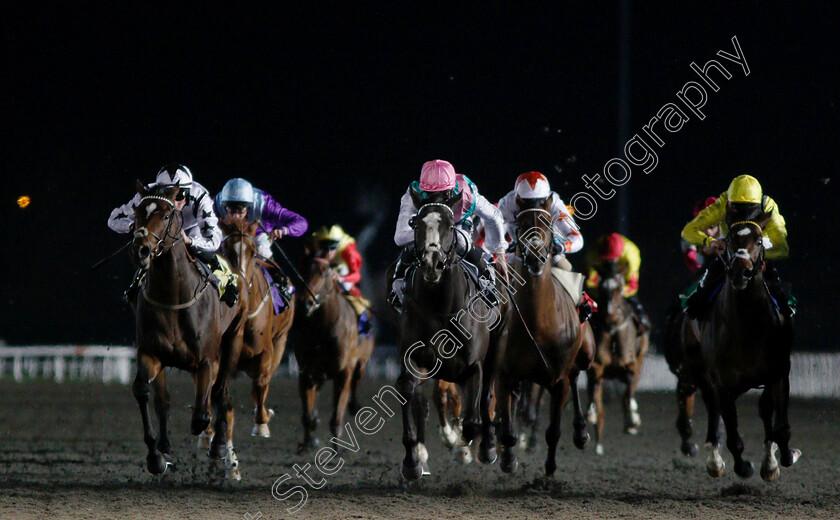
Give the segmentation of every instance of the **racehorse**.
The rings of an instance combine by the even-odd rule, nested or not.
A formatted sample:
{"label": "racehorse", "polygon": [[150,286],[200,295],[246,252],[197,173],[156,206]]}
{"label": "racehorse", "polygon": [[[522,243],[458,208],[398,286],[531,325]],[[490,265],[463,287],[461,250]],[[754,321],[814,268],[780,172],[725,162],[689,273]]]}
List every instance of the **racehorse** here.
{"label": "racehorse", "polygon": [[299,449],[304,450],[317,447],[318,441],[313,435],[318,423],[316,404],[317,393],[326,379],[333,379],[333,411],[330,423],[331,434],[339,440],[343,433],[344,415],[348,409],[354,415],[361,408],[357,396],[357,387],[364,374],[366,365],[373,352],[374,335],[359,335],[357,315],[352,305],[344,295],[337,273],[326,258],[328,251],[324,248],[307,248],[300,264],[304,279],[299,281],[296,288],[302,307],[295,316],[295,355],[300,369],[298,386],[303,408],[302,421],[305,437]]}
{"label": "racehorse", "polygon": [[571,392],[574,409],[574,445],[582,450],[588,441],[577,385],[578,372],[588,369],[592,361],[594,339],[588,322],[581,324],[574,300],[553,276],[550,268],[553,233],[549,205],[551,199],[520,210],[516,217],[517,228],[522,231],[516,243],[516,257],[510,268],[525,282],[513,296],[519,314],[510,320],[508,344],[498,368],[497,386],[498,411],[501,417],[502,471],[511,472],[518,466],[513,448],[517,441],[513,420],[517,403],[516,391],[522,381],[530,381],[545,387],[551,396],[550,411],[550,423],[546,433],[548,452],[545,464],[545,473],[550,476],[556,469],[556,449],[560,436],[560,414]]}
{"label": "racehorse", "polygon": [[482,436],[478,458],[483,462],[492,462],[495,458],[493,431],[490,416],[492,377],[497,352],[502,350],[506,339],[507,303],[494,307],[488,304],[470,280],[466,267],[458,255],[458,239],[468,247],[470,239],[456,229],[454,210],[461,202],[462,192],[443,202],[431,202],[422,198],[412,190],[411,194],[418,211],[413,219],[415,248],[420,264],[407,272],[403,310],[398,316],[399,346],[401,373],[396,382],[396,390],[402,396],[403,442],[406,454],[400,468],[401,475],[408,481],[416,480],[427,472],[425,447],[418,442],[418,430],[422,434],[424,420],[419,399],[422,394],[416,387],[430,378],[457,383],[463,391],[465,409],[462,424],[463,440],[470,444],[480,431]]}
{"label": "racehorse", "polygon": [[[462,445],[462,434],[460,421],[463,405],[457,385],[443,380],[437,380],[433,388],[433,399],[439,422],[439,435],[445,447],[455,452],[457,460],[465,465],[472,462],[473,458],[468,446]],[[418,424],[418,442],[421,442],[419,432],[423,430],[423,425]]]}
{"label": "racehorse", "polygon": [[699,387],[708,414],[706,470],[711,477],[720,477],[726,466],[719,453],[721,416],[726,429],[727,446],[734,458],[736,474],[745,479],[754,473],[753,463],[743,458],[744,443],[738,432],[736,398],[751,388],[763,388],[759,402],[759,414],[764,424],[765,438],[765,457],[761,467],[761,477],[768,482],[775,479],[780,472],[775,453],[779,449],[781,466],[788,467],[797,461],[802,452],[789,446],[791,434],[788,418],[790,355],[794,332],[792,320],[785,318],[776,308],[765,285],[763,272],[765,248],[761,233],[771,215],[763,213],[753,221],[744,221],[731,224],[726,240],[726,249],[718,260],[724,263],[726,277],[710,310],[699,319],[691,319],[679,312],[671,313],[664,341],[665,354],[670,368],[678,378],[677,392],[679,411],[677,427],[682,439],[682,452],[688,455],[696,455],[697,447],[691,443],[691,416],[694,394]]}
{"label": "racehorse", "polygon": [[[179,186],[153,193],[138,181],[137,189],[142,199],[135,210],[134,238],[131,247],[133,262],[149,271],[134,306],[136,310],[137,373],[132,389],[139,406],[147,449],[147,470],[154,475],[166,472],[170,448],[166,427],[171,400],[167,389],[165,367],[175,367],[192,373],[196,390],[191,425],[192,435],[199,435],[209,427],[211,418],[209,407],[212,400],[215,419],[214,434],[209,447],[209,454],[212,458],[229,460],[235,457],[228,430],[232,409],[228,388],[228,380],[233,371],[231,352],[237,352],[242,341],[245,315],[239,303],[232,308],[222,303],[207,274],[191,257],[182,238],[183,223],[181,212],[174,209]],[[150,382],[155,388],[154,404],[159,424],[159,439],[154,437],[148,408]]]}
{"label": "racehorse", "polygon": [[591,324],[596,341],[595,357],[591,368],[587,372],[589,402],[588,421],[596,426],[596,454],[603,455],[604,451],[601,441],[604,424],[604,413],[602,397],[602,383],[605,378],[616,379],[625,384],[625,392],[622,402],[624,413],[624,432],[633,435],[637,434],[641,421],[635,396],[635,392],[640,378],[644,359],[649,347],[649,332],[646,330],[639,335],[640,317],[635,317],[631,305],[623,298],[624,275],[617,271],[616,263],[610,263],[599,271],[599,283],[593,295],[599,310],[592,318]]}
{"label": "racehorse", "polygon": [[266,438],[271,437],[268,424],[272,414],[265,406],[270,381],[282,359],[295,311],[293,295],[287,304],[288,308],[279,314],[274,313],[271,289],[257,261],[255,237],[260,222],[249,223],[244,220],[236,220],[232,222],[220,221],[220,226],[225,235],[222,245],[222,250],[234,270],[238,271],[248,291],[242,293],[247,307],[247,321],[245,326],[242,348],[237,357],[237,370],[244,371],[252,380],[252,397],[255,408],[254,425],[251,435]]}

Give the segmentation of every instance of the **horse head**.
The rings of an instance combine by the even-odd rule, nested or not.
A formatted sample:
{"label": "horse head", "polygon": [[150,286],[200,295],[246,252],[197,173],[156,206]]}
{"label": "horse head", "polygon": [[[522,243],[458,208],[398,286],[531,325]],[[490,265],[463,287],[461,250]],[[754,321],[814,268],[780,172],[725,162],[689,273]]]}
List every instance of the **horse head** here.
{"label": "horse head", "polygon": [[610,261],[606,261],[596,268],[599,277],[599,281],[595,298],[599,311],[594,318],[607,325],[619,324],[624,318],[621,313],[623,299],[624,273],[620,272],[619,266],[618,262]]}
{"label": "horse head", "polygon": [[752,280],[761,275],[764,262],[765,248],[763,240],[763,230],[770,218],[770,213],[761,213],[756,219],[736,222],[731,225],[726,240],[726,247],[724,258],[728,278],[734,289],[739,290],[745,290]]}
{"label": "horse head", "polygon": [[419,211],[412,219],[412,225],[414,229],[414,245],[417,256],[421,261],[419,270],[427,283],[434,284],[440,281],[444,271],[453,262],[457,247],[457,232],[455,225],[454,211],[461,202],[462,192],[443,202],[437,202],[439,194],[431,194],[428,199],[421,199],[419,195],[411,191],[415,206],[419,207]]}
{"label": "horse head", "polygon": [[338,289],[337,276],[335,272],[331,267],[329,260],[318,255],[320,251],[312,251],[308,245],[301,263],[302,272],[306,286],[300,288],[297,293],[302,301],[305,317],[310,317],[319,309],[329,295]]}
{"label": "horse head", "polygon": [[517,254],[532,276],[541,276],[546,265],[550,261],[552,254],[553,230],[550,208],[551,202],[550,198],[532,200],[528,199],[521,199],[518,195],[516,200],[518,211],[516,218],[518,233],[516,246]]}
{"label": "horse head", "polygon": [[219,221],[220,228],[225,236],[222,242],[222,253],[230,262],[232,267],[241,270],[246,277],[248,276],[248,268],[252,260],[256,257],[257,249],[255,239],[257,230],[259,226],[258,222],[250,223],[244,219],[236,219],[229,218]]}
{"label": "horse head", "polygon": [[[147,189],[138,179],[137,184],[137,191],[141,198],[135,210],[135,217],[133,239],[131,247],[133,261],[139,267],[148,269],[152,260],[176,244],[180,239],[182,224],[180,220],[180,211],[175,209],[175,200],[180,188],[178,184],[168,188],[164,188],[154,191]],[[174,225],[177,220],[178,224]]]}

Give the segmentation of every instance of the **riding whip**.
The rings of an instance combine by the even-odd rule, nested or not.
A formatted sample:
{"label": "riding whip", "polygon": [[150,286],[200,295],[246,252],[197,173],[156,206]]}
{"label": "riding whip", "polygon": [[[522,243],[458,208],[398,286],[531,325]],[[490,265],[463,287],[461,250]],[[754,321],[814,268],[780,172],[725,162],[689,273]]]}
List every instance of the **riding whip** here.
{"label": "riding whip", "polygon": [[[318,297],[314,294],[307,283],[303,279],[285,253],[282,249],[276,242],[272,241],[271,244],[272,249],[278,252],[286,262],[291,271],[314,300],[316,302],[318,301]],[[269,233],[263,226],[259,219],[257,222],[260,229],[267,234]]]}

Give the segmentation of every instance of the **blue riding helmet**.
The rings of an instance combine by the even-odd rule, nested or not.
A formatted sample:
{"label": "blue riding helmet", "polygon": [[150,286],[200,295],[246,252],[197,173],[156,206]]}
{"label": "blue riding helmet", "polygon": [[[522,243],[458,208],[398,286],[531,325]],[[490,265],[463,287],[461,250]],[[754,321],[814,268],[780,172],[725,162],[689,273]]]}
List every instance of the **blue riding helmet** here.
{"label": "blue riding helmet", "polygon": [[252,223],[256,218],[261,218],[263,208],[265,204],[265,198],[262,192],[254,188],[252,184],[246,180],[241,178],[235,178],[228,181],[217,195],[215,199],[217,210],[221,213],[220,217],[225,218],[225,210],[228,205],[245,205],[247,208],[247,220]]}

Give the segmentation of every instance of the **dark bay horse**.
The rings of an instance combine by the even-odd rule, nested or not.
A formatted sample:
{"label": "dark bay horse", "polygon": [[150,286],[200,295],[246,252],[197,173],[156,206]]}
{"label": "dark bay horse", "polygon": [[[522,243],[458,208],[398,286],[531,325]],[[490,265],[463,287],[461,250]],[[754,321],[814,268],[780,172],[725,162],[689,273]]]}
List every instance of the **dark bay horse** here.
{"label": "dark bay horse", "polygon": [[245,372],[252,380],[252,397],[255,408],[254,425],[251,435],[266,438],[271,437],[268,423],[272,414],[264,407],[270,381],[281,361],[285,350],[289,331],[292,325],[295,309],[294,295],[288,304],[288,308],[279,314],[275,314],[270,287],[257,262],[255,238],[259,223],[248,224],[246,220],[235,220],[231,222],[219,222],[225,236],[222,245],[222,252],[239,274],[244,286],[241,294],[247,309],[247,317],[241,351],[237,354],[237,369]]}
{"label": "dark bay horse", "polygon": [[330,429],[333,436],[340,439],[344,431],[344,416],[348,408],[353,415],[361,408],[357,396],[357,388],[374,348],[374,335],[359,335],[357,314],[348,299],[344,296],[339,277],[326,258],[329,251],[314,245],[308,247],[300,263],[305,285],[298,284],[296,290],[301,307],[295,317],[295,355],[300,369],[298,386],[303,409],[302,418],[304,437],[301,450],[315,448],[319,443],[313,435],[318,423],[316,404],[317,393],[327,378],[333,380],[333,411],[330,423]]}
{"label": "dark bay horse", "polygon": [[771,215],[762,213],[755,221],[742,221],[731,225],[726,241],[726,248],[720,260],[724,262],[726,277],[710,310],[701,319],[691,319],[679,312],[670,313],[664,344],[666,359],[678,379],[677,395],[679,408],[677,427],[682,439],[682,452],[689,455],[697,453],[697,447],[691,443],[691,415],[694,393],[699,389],[708,413],[706,469],[711,477],[722,476],[725,466],[719,452],[721,416],[726,429],[727,446],[734,458],[736,474],[746,479],[754,473],[753,463],[743,458],[744,443],[738,432],[736,398],[751,388],[763,388],[759,403],[759,414],[764,424],[765,438],[765,456],[761,469],[761,477],[768,482],[780,474],[775,452],[779,449],[781,466],[788,467],[797,461],[802,452],[789,446],[791,434],[788,415],[790,355],[793,338],[793,323],[776,309],[764,282],[764,247],[761,231]]}
{"label": "dark bay horse", "polygon": [[560,436],[560,415],[571,393],[574,409],[574,445],[582,450],[588,441],[577,385],[579,372],[588,369],[592,361],[594,339],[588,322],[581,324],[574,301],[552,274],[550,268],[553,233],[549,210],[550,199],[541,204],[520,210],[516,218],[518,228],[521,232],[516,246],[517,258],[510,267],[525,283],[516,290],[514,300],[522,316],[513,316],[510,321],[508,344],[498,368],[497,381],[498,410],[501,420],[500,442],[503,446],[501,465],[502,471],[511,472],[518,466],[513,448],[517,441],[513,420],[517,403],[517,391],[523,381],[530,381],[545,387],[551,396],[550,411],[550,423],[546,433],[548,452],[545,464],[546,475],[552,475],[556,469],[556,449]]}
{"label": "dark bay horse", "polygon": [[[175,198],[179,190],[177,186],[153,195],[138,180],[137,189],[142,198],[135,211],[135,230],[131,249],[134,262],[148,271],[135,304],[136,314],[137,373],[133,386],[133,393],[139,405],[147,449],[147,469],[154,474],[164,473],[167,466],[166,456],[171,452],[167,432],[167,423],[170,399],[167,389],[165,367],[173,367],[190,372],[193,376],[196,392],[190,431],[198,436],[209,427],[211,418],[209,406],[212,402],[215,419],[215,434],[210,445],[209,456],[227,461],[235,455],[228,439],[228,413],[232,411],[228,389],[228,380],[233,371],[231,353],[239,350],[246,317],[240,304],[231,308],[222,303],[208,277],[191,258],[182,238],[182,216],[175,208]],[[155,388],[154,404],[159,424],[159,438],[155,439],[148,408],[150,382]]]}
{"label": "dark bay horse", "polygon": [[634,317],[632,306],[623,298],[624,275],[616,270],[616,263],[610,263],[599,271],[599,286],[591,292],[599,311],[592,316],[591,323],[596,343],[595,356],[592,366],[587,372],[588,390],[590,404],[588,414],[588,421],[596,425],[596,454],[603,455],[604,451],[601,441],[604,422],[604,413],[602,397],[603,392],[602,383],[605,378],[619,380],[626,386],[622,403],[624,414],[624,432],[633,435],[637,434],[641,421],[635,396],[635,392],[640,378],[644,359],[649,347],[649,331],[639,334],[639,321]]}
{"label": "dark bay horse", "polygon": [[419,209],[414,219],[414,245],[420,265],[407,273],[403,312],[398,316],[399,344],[401,371],[395,387],[403,399],[403,443],[406,453],[400,469],[401,476],[409,482],[418,479],[426,472],[424,447],[418,444],[418,434],[424,427],[424,414],[419,411],[421,394],[416,387],[431,378],[457,383],[463,391],[464,413],[462,425],[463,440],[468,444],[481,432],[482,438],[479,448],[479,459],[491,463],[495,458],[493,431],[490,416],[490,403],[492,396],[492,377],[496,352],[502,350],[506,339],[508,307],[504,304],[491,308],[474,287],[458,254],[458,232],[453,211],[461,202],[462,192],[443,203],[424,200],[412,190],[413,204]]}

